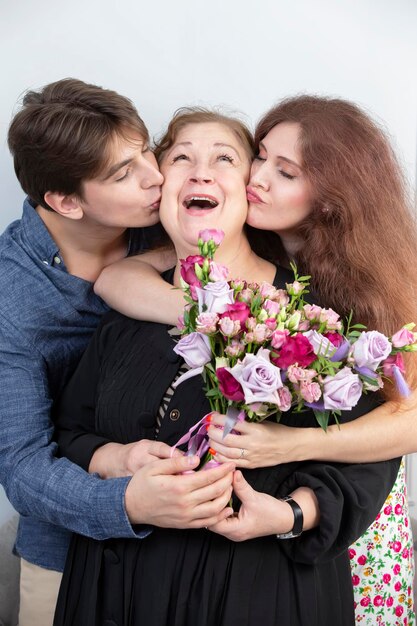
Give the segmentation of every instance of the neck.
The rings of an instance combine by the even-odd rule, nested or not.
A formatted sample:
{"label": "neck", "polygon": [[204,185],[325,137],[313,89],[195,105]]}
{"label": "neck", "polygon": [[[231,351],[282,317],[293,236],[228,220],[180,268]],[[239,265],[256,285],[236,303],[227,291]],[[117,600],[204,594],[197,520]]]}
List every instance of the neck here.
{"label": "neck", "polygon": [[293,261],[295,258],[297,253],[302,247],[303,243],[301,239],[297,234],[291,233],[282,232],[274,231],[280,237],[282,244],[284,248],[289,261]]}
{"label": "neck", "polygon": [[89,222],[88,219],[74,220],[64,217],[54,211],[50,211],[38,206],[36,210],[55,242],[65,263],[68,272],[90,282],[94,282],[104,267],[126,256],[127,240],[125,228],[111,227]]}
{"label": "neck", "polygon": [[[226,266],[229,271],[228,279],[241,278],[249,282],[272,282],[276,271],[276,267],[255,254],[251,248],[246,236],[242,233],[239,238],[231,241],[224,240],[216,252],[214,261],[217,263]],[[195,248],[186,250],[177,250],[177,254],[178,258],[184,258],[189,255],[199,254]],[[180,286],[180,263],[178,262],[175,270],[174,279],[174,284]]]}

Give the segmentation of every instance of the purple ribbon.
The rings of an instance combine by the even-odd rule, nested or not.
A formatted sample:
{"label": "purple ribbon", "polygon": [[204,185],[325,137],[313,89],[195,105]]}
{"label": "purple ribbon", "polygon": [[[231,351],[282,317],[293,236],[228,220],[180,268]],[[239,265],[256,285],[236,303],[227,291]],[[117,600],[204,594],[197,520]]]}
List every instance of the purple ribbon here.
{"label": "purple ribbon", "polygon": [[404,397],[408,397],[412,394],[403,376],[401,371],[398,366],[394,365],[393,364],[392,369],[397,388],[400,394]]}
{"label": "purple ribbon", "polygon": [[226,414],[226,422],[223,431],[222,439],[232,432],[238,421],[245,421],[245,413],[243,410],[239,410],[234,407],[228,407]]}
{"label": "purple ribbon", "polygon": [[349,352],[350,347],[350,343],[349,341],[345,339],[343,343],[337,348],[330,358],[331,362],[343,361],[347,356]]}

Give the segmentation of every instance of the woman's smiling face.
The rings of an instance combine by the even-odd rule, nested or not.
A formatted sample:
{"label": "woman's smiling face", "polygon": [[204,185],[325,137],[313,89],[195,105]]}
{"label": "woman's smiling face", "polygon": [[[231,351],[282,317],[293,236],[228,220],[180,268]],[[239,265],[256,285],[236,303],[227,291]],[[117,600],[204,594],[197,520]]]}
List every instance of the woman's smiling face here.
{"label": "woman's smiling face", "polygon": [[215,122],[191,123],[179,131],[174,144],[164,155],[160,167],[164,180],[160,210],[160,219],[180,254],[187,253],[190,247],[196,247],[199,231],[206,228],[217,228],[225,231],[225,242],[235,235],[240,236],[247,213],[246,185],[248,180],[250,165],[247,155],[236,134],[224,124]]}

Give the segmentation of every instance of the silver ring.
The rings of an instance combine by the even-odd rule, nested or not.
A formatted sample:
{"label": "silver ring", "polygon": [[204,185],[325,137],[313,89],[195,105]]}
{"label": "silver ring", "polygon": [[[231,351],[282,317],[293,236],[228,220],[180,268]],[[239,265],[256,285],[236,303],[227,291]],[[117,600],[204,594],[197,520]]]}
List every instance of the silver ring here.
{"label": "silver ring", "polygon": [[245,453],[245,449],[242,448],[241,451],[240,455],[238,459],[239,460],[243,458]]}

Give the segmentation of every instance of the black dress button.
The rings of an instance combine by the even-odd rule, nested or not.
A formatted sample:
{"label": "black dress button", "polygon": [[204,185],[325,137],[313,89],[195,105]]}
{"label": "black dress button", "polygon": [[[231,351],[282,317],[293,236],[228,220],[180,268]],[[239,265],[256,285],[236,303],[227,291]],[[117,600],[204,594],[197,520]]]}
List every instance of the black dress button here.
{"label": "black dress button", "polygon": [[112,549],[108,548],[106,548],[103,553],[106,560],[108,562],[112,564],[117,564],[121,561],[120,560],[117,554]]}
{"label": "black dress button", "polygon": [[178,409],[174,409],[170,411],[169,417],[171,421],[176,421],[179,419],[180,415],[180,411]]}

